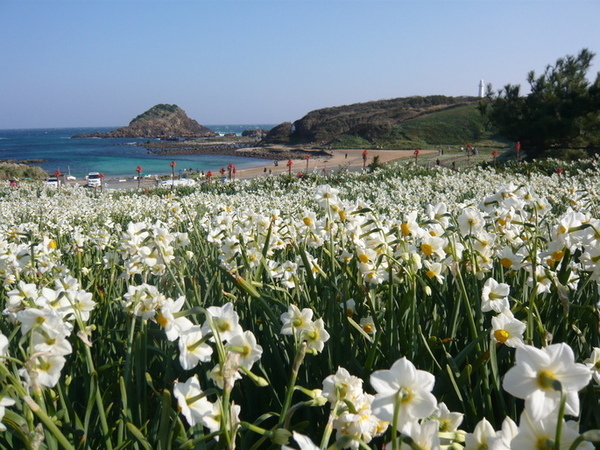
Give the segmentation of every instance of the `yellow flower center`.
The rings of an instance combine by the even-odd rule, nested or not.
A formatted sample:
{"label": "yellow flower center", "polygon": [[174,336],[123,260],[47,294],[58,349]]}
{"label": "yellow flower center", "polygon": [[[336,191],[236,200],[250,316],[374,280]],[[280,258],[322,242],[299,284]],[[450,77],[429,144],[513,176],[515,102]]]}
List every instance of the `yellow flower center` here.
{"label": "yellow flower center", "polygon": [[55,240],[53,239],[49,241],[48,247],[51,249],[55,249],[57,248],[57,244]]}
{"label": "yellow flower center", "polygon": [[445,432],[451,430],[450,423],[448,420],[440,420],[439,423],[439,431],[441,432]]}
{"label": "yellow flower center", "polygon": [[402,223],[401,226],[401,231],[403,235],[404,236],[409,236],[411,232],[408,223]]}
{"label": "yellow flower center", "polygon": [[555,261],[559,261],[563,258],[564,254],[564,252],[560,250],[556,251],[552,254],[552,259]]}
{"label": "yellow flower center", "polygon": [[366,254],[363,253],[358,256],[360,261],[365,264],[369,262],[369,259]]}
{"label": "yellow flower center", "polygon": [[539,436],[537,440],[535,448],[538,450],[552,450],[554,447],[554,443],[552,439],[552,438],[545,436]]}
{"label": "yellow flower center", "polygon": [[342,210],[341,209],[338,213],[341,221],[345,221],[347,219],[347,215],[346,211]]}
{"label": "yellow flower center", "polygon": [[425,255],[429,256],[432,255],[433,251],[433,247],[429,244],[424,243],[424,244],[421,245],[421,249]]}
{"label": "yellow flower center", "polygon": [[374,329],[374,328],[372,324],[366,324],[364,325],[363,326],[363,330],[368,334],[369,334],[373,333]]}
{"label": "yellow flower center", "polygon": [[494,338],[499,342],[503,344],[507,341],[509,337],[509,333],[505,330],[502,329],[494,331]]}
{"label": "yellow flower center", "polygon": [[229,330],[230,329],[230,325],[227,321],[223,321],[218,319],[216,321],[216,326],[220,332],[224,332]]}
{"label": "yellow flower center", "polygon": [[426,276],[431,279],[435,277],[436,275],[434,271],[430,270],[429,269],[426,273]]}
{"label": "yellow flower center", "polygon": [[159,325],[164,328],[167,325],[168,321],[162,314],[163,313],[159,312],[156,317],[156,319]]}
{"label": "yellow flower center", "polygon": [[538,373],[537,380],[538,385],[543,389],[550,389],[554,388],[555,381],[557,381],[552,372],[545,370],[543,370]]}
{"label": "yellow flower center", "polygon": [[49,363],[46,361],[40,358],[38,364],[37,363],[37,368],[43,371],[47,371],[51,367]]}
{"label": "yellow flower center", "polygon": [[512,259],[506,258],[502,258],[500,261],[500,263],[504,268],[509,269],[512,265],[513,264],[511,260]]}
{"label": "yellow flower center", "polygon": [[413,395],[411,391],[403,387],[400,392],[401,398],[400,402],[403,403],[408,403],[412,401],[413,397]]}
{"label": "yellow flower center", "polygon": [[312,224],[312,219],[309,217],[304,217],[303,219],[303,223],[307,226],[313,225]]}

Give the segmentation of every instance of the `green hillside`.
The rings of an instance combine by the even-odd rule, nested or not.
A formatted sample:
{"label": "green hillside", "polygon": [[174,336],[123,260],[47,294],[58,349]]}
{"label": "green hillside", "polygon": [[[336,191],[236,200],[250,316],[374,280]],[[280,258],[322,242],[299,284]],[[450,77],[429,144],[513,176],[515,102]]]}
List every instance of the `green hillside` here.
{"label": "green hillside", "polygon": [[465,146],[468,142],[495,141],[494,131],[487,128],[485,120],[478,110],[479,98],[473,97],[450,97],[438,96],[397,98],[321,109],[310,112],[302,118],[293,122],[285,122],[272,129],[263,141],[264,144],[311,145],[319,147],[342,148],[370,148],[409,149],[442,146]]}
{"label": "green hillside", "polygon": [[332,148],[375,148],[412,149],[422,147],[430,147],[446,145],[464,145],[469,142],[478,142],[484,140],[494,140],[493,132],[487,129],[475,103],[451,107],[412,118],[399,124],[380,127],[380,132],[367,136],[356,133],[343,133],[331,143]]}

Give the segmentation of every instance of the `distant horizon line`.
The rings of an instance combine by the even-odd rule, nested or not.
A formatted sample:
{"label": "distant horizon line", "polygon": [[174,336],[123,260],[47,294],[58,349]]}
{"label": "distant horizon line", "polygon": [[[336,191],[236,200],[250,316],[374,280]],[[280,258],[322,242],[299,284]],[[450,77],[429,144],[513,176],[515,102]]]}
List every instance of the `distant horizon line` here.
{"label": "distant horizon line", "polygon": [[[128,125],[120,125],[118,126],[69,126],[31,127],[22,127],[0,128],[0,131],[28,130],[48,130],[71,129],[89,129],[93,128],[95,129],[106,128],[117,129]],[[202,126],[209,128],[212,127],[241,126],[253,126],[268,125],[273,126],[278,124],[276,123],[218,123],[216,124],[207,124]]]}

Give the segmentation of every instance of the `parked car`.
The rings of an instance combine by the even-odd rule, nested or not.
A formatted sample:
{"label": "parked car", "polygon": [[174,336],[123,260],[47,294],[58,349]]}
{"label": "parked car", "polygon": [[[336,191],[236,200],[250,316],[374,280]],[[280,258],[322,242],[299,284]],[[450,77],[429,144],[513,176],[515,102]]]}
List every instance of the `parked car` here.
{"label": "parked car", "polygon": [[58,177],[54,177],[54,176],[46,179],[45,184],[47,187],[51,187],[58,188],[60,185],[60,181]]}
{"label": "parked car", "polygon": [[100,187],[102,184],[102,177],[100,173],[98,172],[89,172],[87,176],[86,177],[87,182],[87,186],[92,187]]}

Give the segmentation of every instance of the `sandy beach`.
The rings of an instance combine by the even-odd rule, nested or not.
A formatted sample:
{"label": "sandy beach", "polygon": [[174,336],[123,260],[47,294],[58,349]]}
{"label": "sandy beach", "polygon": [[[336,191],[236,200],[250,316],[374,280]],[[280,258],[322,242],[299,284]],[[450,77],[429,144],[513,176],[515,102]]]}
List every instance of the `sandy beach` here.
{"label": "sandy beach", "polygon": [[[329,157],[320,156],[312,157],[308,159],[292,159],[292,166],[291,170],[292,174],[303,172],[311,173],[317,171],[324,173],[328,173],[345,169],[358,169],[363,167],[363,150],[350,149],[352,150],[327,150],[333,156]],[[239,170],[236,176],[239,178],[252,178],[258,176],[268,175],[270,170],[272,175],[277,175],[290,173],[287,165],[287,161],[278,161],[278,166],[275,166],[273,161],[266,160],[264,166],[249,169]],[[367,158],[366,165],[370,164],[375,156],[379,156],[379,163],[385,163],[399,159],[414,156],[413,150],[367,150]],[[423,155],[432,151],[422,151]],[[240,150],[240,154],[244,153]]]}
{"label": "sandy beach", "polygon": [[[321,150],[319,155],[305,159],[292,159],[291,173],[296,174],[300,172],[312,173],[316,171],[325,174],[343,170],[354,170],[363,168],[363,150],[349,149],[347,150],[330,150],[326,151],[332,156],[323,156]],[[278,160],[276,166],[274,160],[266,158],[263,166],[238,170],[235,175],[235,179],[247,179],[262,176],[276,176],[289,173],[286,160]],[[370,164],[375,156],[379,156],[379,162],[383,164],[400,159],[414,157],[414,150],[367,150],[367,158],[366,165]],[[105,189],[119,189],[138,188],[138,181],[130,178],[121,181],[109,178],[105,180]],[[156,180],[152,178],[144,178],[140,180],[139,186],[146,188],[156,186]],[[244,153],[255,149],[239,149],[239,156],[245,156]],[[433,150],[422,150],[421,154],[436,152]],[[71,183],[86,184],[82,179]],[[217,171],[213,179],[218,179],[220,175]]]}

